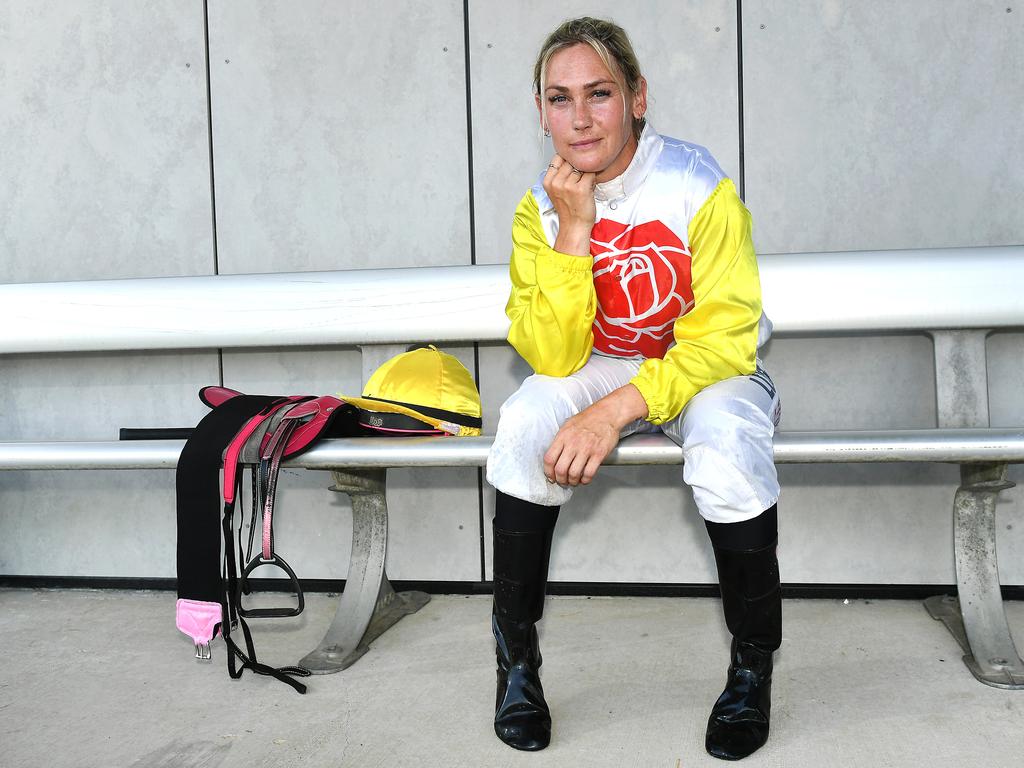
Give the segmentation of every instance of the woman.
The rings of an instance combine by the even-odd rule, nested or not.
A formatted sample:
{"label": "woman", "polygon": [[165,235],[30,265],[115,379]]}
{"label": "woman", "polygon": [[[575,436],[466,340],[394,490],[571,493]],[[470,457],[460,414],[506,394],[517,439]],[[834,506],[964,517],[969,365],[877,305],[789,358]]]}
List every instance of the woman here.
{"label": "woman", "polygon": [[535,623],[541,618],[552,535],[559,509],[576,486],[590,483],[602,461],[625,434],[661,430],[684,448],[684,474],[714,546],[726,621],[733,638],[726,688],[712,708],[705,743],[712,756],[738,760],[764,745],[768,735],[772,654],[781,644],[781,600],[775,551],[778,487],[771,442],[780,402],[755,353],[772,329],[762,313],[756,259],[750,237],[750,217],[729,180],[705,148],[658,135],[645,120],[647,86],[625,31],[610,22],[581,17],[562,24],[545,42],[535,65],[534,84],[541,125],[557,150],[540,180],[522,199],[514,216],[509,341],[536,371],[503,406],[487,470],[488,481],[498,490],[494,523],[494,602],[492,624],[497,644],[498,677],[495,728],[498,737],[515,749],[538,750],[549,744],[551,720],[539,678],[541,659]]}

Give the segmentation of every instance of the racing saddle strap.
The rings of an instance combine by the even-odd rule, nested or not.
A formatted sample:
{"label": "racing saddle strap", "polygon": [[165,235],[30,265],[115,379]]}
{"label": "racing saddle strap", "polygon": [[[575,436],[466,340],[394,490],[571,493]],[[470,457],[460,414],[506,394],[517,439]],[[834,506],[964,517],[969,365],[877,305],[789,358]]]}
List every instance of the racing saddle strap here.
{"label": "racing saddle strap", "polygon": [[[253,469],[254,476],[259,475],[262,481],[253,484],[258,490],[258,495],[253,495],[254,519],[250,534],[254,531],[256,508],[262,508],[262,544],[260,554],[247,562],[242,571],[234,597],[239,615],[247,618],[254,617],[265,618],[298,616],[304,609],[304,593],[293,568],[273,550],[273,509],[281,463],[291,436],[301,422],[295,417],[290,417],[290,411],[297,410],[294,404],[283,404],[288,410],[278,422],[276,429],[267,433],[261,441],[259,470]],[[251,590],[249,582],[250,575],[255,569],[265,565],[274,565],[287,575],[296,598],[296,604],[292,607],[245,608],[242,602],[242,594],[248,594]],[[242,441],[251,440],[252,430],[247,434],[239,433]],[[225,461],[234,460],[230,454]]]}
{"label": "racing saddle strap", "polygon": [[[222,524],[227,577],[226,592],[226,620],[221,630],[228,650],[227,661],[229,676],[233,679],[239,679],[247,668],[257,674],[270,676],[285,683],[301,694],[307,693],[307,686],[293,678],[310,676],[310,671],[304,668],[288,666],[277,668],[261,663],[257,658],[251,632],[246,622],[239,614],[237,597],[240,589],[237,562],[234,555],[233,539],[234,523],[233,519],[234,505],[233,501],[225,503]],[[246,651],[242,651],[232,637],[232,630],[240,626],[243,634]],[[236,661],[240,661],[241,665],[236,665]]]}

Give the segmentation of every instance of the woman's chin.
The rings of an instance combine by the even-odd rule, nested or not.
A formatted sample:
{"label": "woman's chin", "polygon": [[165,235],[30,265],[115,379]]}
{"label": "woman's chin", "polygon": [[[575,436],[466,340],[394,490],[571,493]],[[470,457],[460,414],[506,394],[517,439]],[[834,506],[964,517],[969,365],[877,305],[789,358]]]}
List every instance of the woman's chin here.
{"label": "woman's chin", "polygon": [[600,173],[607,167],[607,163],[604,163],[591,157],[580,157],[570,152],[561,156],[576,169],[585,173]]}

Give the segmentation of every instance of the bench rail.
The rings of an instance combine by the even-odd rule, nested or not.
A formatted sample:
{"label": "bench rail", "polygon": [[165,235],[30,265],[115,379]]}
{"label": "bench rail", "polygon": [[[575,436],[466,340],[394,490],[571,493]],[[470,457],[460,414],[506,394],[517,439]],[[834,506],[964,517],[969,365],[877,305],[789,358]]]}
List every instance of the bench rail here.
{"label": "bench rail", "polygon": [[[949,429],[872,431],[782,432],[775,436],[775,462],[784,464],[873,462],[1024,463],[1024,427],[1013,429]],[[492,436],[473,437],[341,438],[322,440],[307,452],[283,462],[285,466],[310,469],[417,467],[484,467]],[[92,442],[0,442],[0,470],[173,469],[184,444],[183,440],[154,440],[150,441]],[[682,464],[682,449],[661,433],[626,437],[604,463],[608,465],[626,466]]]}
{"label": "bench rail", "polygon": [[[505,340],[509,323],[503,311],[509,291],[508,265],[459,266],[248,275],[155,278],[0,285],[0,354],[93,351],[391,344],[429,340],[438,343]],[[1024,326],[1024,306],[1019,297],[1019,286],[1024,285],[1024,246],[763,255],[759,261],[764,306],[779,334],[982,328]]]}

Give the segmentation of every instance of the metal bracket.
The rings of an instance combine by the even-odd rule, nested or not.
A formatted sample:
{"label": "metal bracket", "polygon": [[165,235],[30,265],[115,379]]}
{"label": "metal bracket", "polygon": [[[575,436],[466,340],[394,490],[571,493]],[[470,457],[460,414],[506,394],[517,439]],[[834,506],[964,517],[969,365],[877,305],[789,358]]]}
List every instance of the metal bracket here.
{"label": "metal bracket", "polygon": [[961,331],[930,331],[934,346],[937,415],[939,426],[945,428],[986,428],[990,426],[987,373],[986,338],[990,332],[987,328]]}
{"label": "metal bracket", "polygon": [[298,664],[317,674],[333,673],[348,667],[368,651],[370,643],[404,616],[416,612],[430,600],[429,594],[421,592],[395,592],[387,578],[385,568],[388,528],[385,469],[333,471],[335,483],[331,490],[348,494],[352,503],[353,530],[350,562],[345,588],[340,597],[333,621],[317,648],[303,658]]}
{"label": "metal bracket", "polygon": [[[1024,665],[1015,648],[1003,606],[997,563],[995,511],[999,491],[1013,486],[1006,479],[1006,463],[961,464],[961,482],[954,499],[954,550],[959,598],[933,597],[924,602],[932,617],[943,622],[964,649],[963,661],[980,682],[1000,688],[1024,689]],[[938,424],[945,428],[988,428],[989,422],[986,340],[989,329],[930,331],[934,346]]]}
{"label": "metal bracket", "polygon": [[1006,617],[1001,594],[996,551],[995,507],[999,491],[1014,486],[1006,478],[1006,463],[961,465],[961,484],[954,499],[954,541],[959,599],[939,596],[927,599],[925,605],[932,617],[943,622],[964,649],[963,661],[980,682],[999,688],[1024,689],[1024,664],[1015,647]]}

